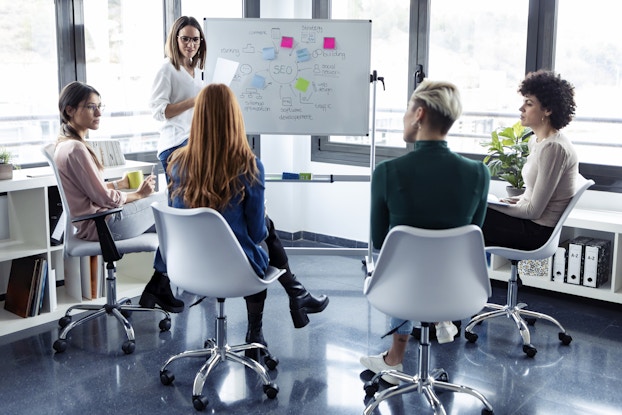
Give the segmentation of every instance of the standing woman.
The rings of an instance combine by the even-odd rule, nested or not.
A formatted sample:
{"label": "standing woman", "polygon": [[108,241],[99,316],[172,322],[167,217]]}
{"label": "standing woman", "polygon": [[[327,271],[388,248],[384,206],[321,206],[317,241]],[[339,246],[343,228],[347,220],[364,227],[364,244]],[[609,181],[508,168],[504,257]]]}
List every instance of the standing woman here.
{"label": "standing woman", "polygon": [[165,51],[167,58],[157,73],[153,83],[150,104],[153,117],[157,120],[163,122],[160,132],[160,138],[158,143],[157,154],[166,173],[168,158],[173,151],[187,143],[192,119],[195,98],[204,85],[202,77],[206,55],[206,44],[201,26],[194,17],[182,16],[176,20],[166,40]]}
{"label": "standing woman", "polygon": [[539,248],[548,240],[567,205],[574,195],[578,180],[582,179],[578,169],[578,156],[571,142],[560,130],[570,123],[575,112],[574,87],[567,81],[550,71],[541,70],[527,75],[521,84],[518,91],[523,97],[520,120],[522,125],[535,131],[528,144],[530,152],[522,171],[525,184],[525,193],[518,197],[505,199],[511,206],[489,205],[482,229],[486,246],[502,246],[524,250],[531,250]]}
{"label": "standing woman", "polygon": [[[129,189],[129,181],[126,173],[120,181],[104,182],[102,175],[103,166],[96,157],[94,152],[85,140],[88,130],[98,130],[103,107],[100,95],[93,87],[77,81],[66,85],[61,92],[59,100],[59,108],[61,119],[61,127],[54,154],[54,158],[72,215],[81,216],[123,206],[123,211],[107,216],[107,222],[115,241],[135,237],[146,232],[155,232],[153,213],[150,206],[154,201],[165,200],[165,193],[154,193],[155,180],[152,175],[146,178],[135,192],[122,192],[121,189]],[[184,306],[183,302],[174,298],[166,272],[166,268],[158,251],[154,260],[154,273],[141,296],[140,303],[143,307],[153,308],[157,304],[169,312],[181,312]],[[93,241],[99,241],[94,220],[75,222],[78,238]]]}
{"label": "standing woman", "polygon": [[[308,322],[307,313],[320,312],[327,306],[328,300],[327,296],[314,297],[293,276],[287,265],[287,256],[283,248],[277,249],[275,245],[267,251],[261,244],[270,244],[271,222],[265,215],[264,198],[265,189],[263,164],[256,158],[248,144],[241,110],[233,91],[224,84],[210,84],[198,94],[188,145],[179,149],[171,156],[167,172],[170,178],[169,195],[172,207],[183,208],[210,207],[220,212],[227,221],[258,276],[263,277],[269,265],[287,270],[279,279],[290,297],[290,308],[295,327],[304,327]],[[248,327],[245,341],[266,344],[262,331],[262,318],[267,289],[259,293],[245,297],[248,315]],[[258,360],[258,356],[249,351],[249,355]]]}

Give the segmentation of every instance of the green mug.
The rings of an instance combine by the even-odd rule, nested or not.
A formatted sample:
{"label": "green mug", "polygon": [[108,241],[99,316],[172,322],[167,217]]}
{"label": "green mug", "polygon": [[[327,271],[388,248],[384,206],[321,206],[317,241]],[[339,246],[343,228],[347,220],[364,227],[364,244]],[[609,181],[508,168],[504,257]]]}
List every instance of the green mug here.
{"label": "green mug", "polygon": [[142,171],[138,170],[139,171],[132,171],[127,173],[127,175],[129,183],[129,188],[131,189],[135,189],[139,188],[144,179],[144,176]]}

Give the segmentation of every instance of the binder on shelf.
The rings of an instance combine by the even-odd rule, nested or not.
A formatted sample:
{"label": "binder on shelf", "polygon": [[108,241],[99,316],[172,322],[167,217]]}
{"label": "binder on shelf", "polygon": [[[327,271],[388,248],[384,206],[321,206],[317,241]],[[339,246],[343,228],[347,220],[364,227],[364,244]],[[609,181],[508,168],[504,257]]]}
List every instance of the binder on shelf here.
{"label": "binder on shelf", "polygon": [[[63,212],[62,203],[58,188],[55,186],[51,186],[48,190],[49,223],[51,235],[50,240],[51,245],[58,245],[62,244],[64,225],[65,227]],[[60,226],[58,222],[62,222]]]}
{"label": "binder on shelf", "polygon": [[561,245],[557,248],[553,258],[552,276],[552,280],[556,282],[561,283],[565,282],[566,272],[567,250],[567,242]]}
{"label": "binder on shelf", "polygon": [[8,282],[4,308],[8,311],[22,317],[29,317],[32,308],[34,297],[33,291],[36,291],[37,280],[39,276],[36,272],[38,264],[40,263],[41,258],[37,256],[30,256],[14,259],[11,264],[11,269]]}
{"label": "binder on shelf", "polygon": [[44,289],[43,301],[40,312],[52,312],[56,310],[57,306],[56,280],[56,274],[55,269],[48,269],[48,273]]}
{"label": "binder on shelf", "polygon": [[575,285],[580,285],[583,271],[584,251],[585,245],[592,239],[588,237],[580,236],[570,240],[568,246],[567,273],[565,282]]}
{"label": "binder on shelf", "polygon": [[593,239],[585,245],[583,275],[582,284],[585,286],[597,288],[609,281],[611,270],[611,240]]}

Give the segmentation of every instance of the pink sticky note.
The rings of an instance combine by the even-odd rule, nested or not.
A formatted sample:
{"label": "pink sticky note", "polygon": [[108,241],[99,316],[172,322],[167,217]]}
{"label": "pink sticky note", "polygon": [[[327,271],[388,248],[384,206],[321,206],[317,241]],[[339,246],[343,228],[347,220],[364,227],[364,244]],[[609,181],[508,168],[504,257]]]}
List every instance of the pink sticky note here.
{"label": "pink sticky note", "polygon": [[294,41],[293,37],[291,37],[283,36],[281,42],[281,47],[286,48],[292,48],[293,46]]}
{"label": "pink sticky note", "polygon": [[324,37],[324,46],[323,44],[324,49],[335,49],[335,38],[333,37]]}

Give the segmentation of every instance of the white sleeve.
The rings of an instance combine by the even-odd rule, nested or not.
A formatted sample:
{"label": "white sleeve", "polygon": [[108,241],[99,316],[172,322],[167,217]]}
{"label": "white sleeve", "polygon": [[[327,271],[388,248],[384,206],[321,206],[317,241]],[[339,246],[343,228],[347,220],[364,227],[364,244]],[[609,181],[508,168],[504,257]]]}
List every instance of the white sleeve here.
{"label": "white sleeve", "polygon": [[172,89],[171,80],[169,74],[169,72],[164,65],[158,72],[153,83],[151,97],[149,103],[149,107],[151,111],[153,118],[159,121],[166,121],[165,112],[166,107],[170,104]]}

